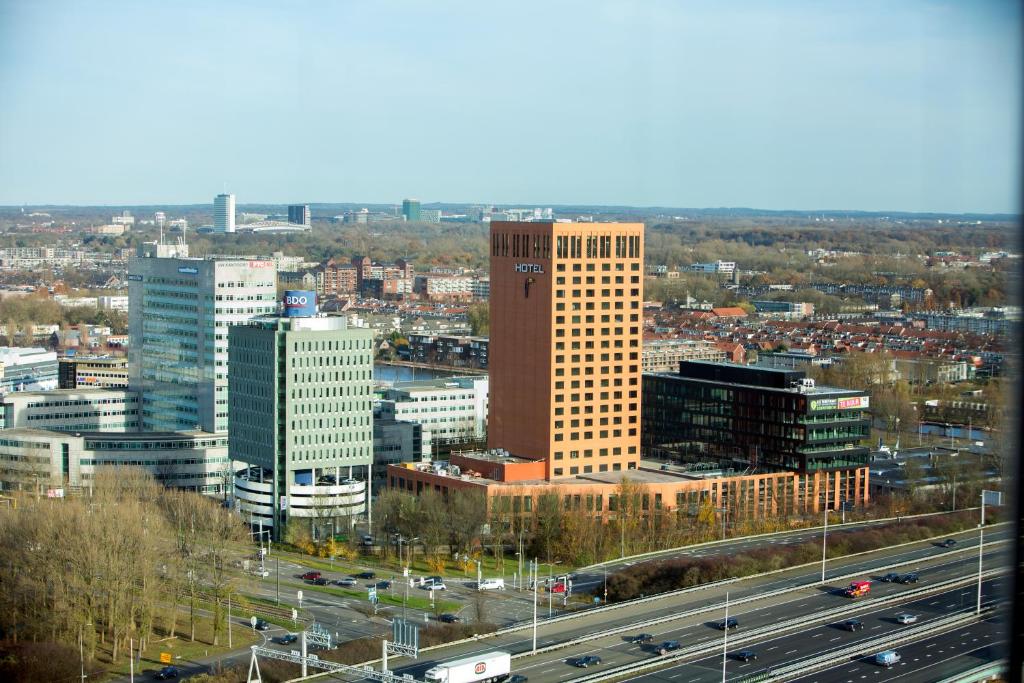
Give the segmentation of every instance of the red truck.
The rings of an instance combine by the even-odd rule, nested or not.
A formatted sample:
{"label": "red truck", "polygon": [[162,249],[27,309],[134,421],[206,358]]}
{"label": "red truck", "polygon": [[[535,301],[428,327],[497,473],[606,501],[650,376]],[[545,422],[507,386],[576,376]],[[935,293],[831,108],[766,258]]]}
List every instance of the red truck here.
{"label": "red truck", "polygon": [[854,581],[844,590],[844,594],[846,597],[855,598],[868,594],[870,591],[870,581]]}

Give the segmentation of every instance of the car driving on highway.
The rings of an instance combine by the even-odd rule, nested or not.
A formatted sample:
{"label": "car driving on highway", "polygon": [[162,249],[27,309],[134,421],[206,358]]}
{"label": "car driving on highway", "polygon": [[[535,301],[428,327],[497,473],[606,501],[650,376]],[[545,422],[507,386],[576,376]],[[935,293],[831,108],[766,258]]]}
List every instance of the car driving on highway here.
{"label": "car driving on highway", "polygon": [[752,661],[757,659],[757,654],[753,650],[745,649],[733,653],[733,658],[739,661],[746,662]]}
{"label": "car driving on highway", "polygon": [[718,622],[716,626],[720,630],[731,630],[735,629],[739,627],[738,620],[734,617],[730,617],[726,619]]}
{"label": "car driving on highway", "polygon": [[587,655],[570,660],[572,665],[579,668],[587,668],[591,666],[599,665],[601,662],[601,658],[594,655]]}
{"label": "car driving on highway", "polygon": [[900,624],[906,625],[916,623],[918,620],[918,615],[907,613],[903,613],[896,615],[895,620]]}
{"label": "car driving on highway", "polygon": [[664,655],[672,651],[680,649],[681,645],[678,640],[669,640],[664,642],[659,646],[658,650],[659,654]]}
{"label": "car driving on highway", "polygon": [[882,582],[890,583],[895,582],[899,579],[900,575],[894,572],[891,572],[886,574],[878,579]]}
{"label": "car driving on highway", "polygon": [[849,619],[842,622],[841,627],[851,632],[864,629],[864,625],[862,621],[858,619]]}
{"label": "car driving on highway", "polygon": [[635,644],[645,644],[649,643],[653,641],[653,635],[648,633],[640,633],[630,638],[628,642]]}

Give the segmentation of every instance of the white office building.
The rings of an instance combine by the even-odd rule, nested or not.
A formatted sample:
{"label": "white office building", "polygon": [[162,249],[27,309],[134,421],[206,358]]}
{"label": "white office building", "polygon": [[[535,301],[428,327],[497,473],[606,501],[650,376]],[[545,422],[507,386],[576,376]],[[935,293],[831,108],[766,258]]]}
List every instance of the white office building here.
{"label": "white office building", "polygon": [[[130,386],[141,393],[141,427],[148,431],[202,430],[208,432],[225,432],[228,426],[228,327],[277,311],[275,263],[269,260],[181,258],[143,255],[130,261],[128,279],[130,304],[129,317],[129,350]],[[158,245],[157,253],[170,253],[169,245]]]}
{"label": "white office building", "polygon": [[451,443],[469,440],[478,440],[486,438],[489,382],[487,376],[467,376],[420,381],[400,382],[382,391],[378,414],[382,420],[399,420],[419,423],[422,427],[421,440],[421,459],[430,459],[433,444]]}
{"label": "white office building", "polygon": [[40,347],[0,347],[0,395],[12,392],[29,391],[44,391],[58,388],[58,365],[56,353]]}
{"label": "white office building", "polygon": [[59,498],[70,492],[86,493],[92,488],[97,469],[104,467],[138,467],[150,472],[162,485],[216,495],[225,495],[230,482],[227,435],[199,432],[143,433],[85,432],[72,433],[30,428],[17,428],[0,431],[0,491],[35,491],[50,497]]}
{"label": "white office building", "polygon": [[67,432],[100,431],[125,432],[138,430],[138,397],[136,392],[125,389],[97,388],[82,389],[56,389],[51,391],[10,393],[2,398],[3,429],[8,429],[25,427]]}
{"label": "white office building", "polygon": [[235,233],[235,195],[231,194],[220,194],[215,197],[214,204],[214,231],[220,233]]}

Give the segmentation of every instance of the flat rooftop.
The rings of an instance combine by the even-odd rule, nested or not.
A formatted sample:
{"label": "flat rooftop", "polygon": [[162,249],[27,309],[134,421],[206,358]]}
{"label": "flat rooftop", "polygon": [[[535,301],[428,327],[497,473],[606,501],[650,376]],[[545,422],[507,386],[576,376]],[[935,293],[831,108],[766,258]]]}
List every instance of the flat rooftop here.
{"label": "flat rooftop", "polygon": [[452,455],[490,462],[515,464],[536,462],[538,459],[531,459],[511,454],[507,451],[491,450],[486,451],[473,451],[453,452]]}
{"label": "flat rooftop", "polygon": [[[753,388],[761,390],[820,396],[825,395],[867,395],[865,391],[816,384],[814,387],[775,387],[758,384],[753,384],[692,377],[670,372],[644,372],[643,375],[711,384],[718,386]],[[757,366],[758,370],[783,372],[787,371],[774,368],[768,368]]]}
{"label": "flat rooftop", "polygon": [[[640,484],[658,484],[688,482],[717,478],[725,478],[733,475],[707,473],[699,474],[660,469],[661,463],[653,461],[641,461],[639,469],[612,472],[590,473],[550,481],[543,479],[518,480],[513,482],[504,482],[481,476],[471,476],[467,474],[464,467],[461,474],[457,476],[448,474],[443,476],[484,486],[545,488],[550,487],[554,490],[563,485],[579,486],[592,485],[619,485],[624,478],[628,478],[630,482]],[[494,454],[480,459],[501,462],[532,462],[516,456],[501,457]],[[418,471],[433,472],[430,467],[422,467]],[[477,458],[479,454],[465,453],[467,457]]]}
{"label": "flat rooftop", "polygon": [[41,429],[26,427],[17,427],[8,429],[0,430],[0,438],[6,438],[20,436],[57,437],[79,437],[93,440],[98,439],[110,441],[166,441],[186,439],[215,438],[227,439],[227,433],[214,433],[198,430],[162,432],[122,432],[100,431],[79,431],[73,432]]}
{"label": "flat rooftop", "polygon": [[42,391],[31,391],[11,392],[2,396],[3,400],[11,399],[15,399],[19,397],[27,398],[50,397],[64,397],[84,394],[89,395],[111,393],[136,393],[136,390],[132,390],[127,387],[84,387],[73,389],[58,389]]}
{"label": "flat rooftop", "polygon": [[455,388],[460,388],[459,381],[478,381],[482,379],[486,379],[486,376],[478,375],[455,375],[448,377],[442,377],[420,380],[411,380],[392,382],[385,380],[382,382],[387,384],[389,389],[404,391],[418,391],[441,390]]}

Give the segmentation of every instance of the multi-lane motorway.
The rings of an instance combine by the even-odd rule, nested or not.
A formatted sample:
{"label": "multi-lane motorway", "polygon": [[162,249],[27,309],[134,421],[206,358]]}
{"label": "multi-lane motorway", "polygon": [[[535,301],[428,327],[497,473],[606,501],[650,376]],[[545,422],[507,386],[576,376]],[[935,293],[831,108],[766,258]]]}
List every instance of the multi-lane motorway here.
{"label": "multi-lane motorway", "polygon": [[[896,647],[904,658],[889,670],[874,663],[871,657],[884,648],[862,648],[858,645],[889,635],[894,638],[904,635],[908,629],[923,626],[959,610],[969,610],[974,603],[976,587],[967,586],[890,604],[858,613],[854,616],[864,624],[863,630],[851,632],[840,627],[842,620],[817,618],[811,613],[807,613],[807,626],[781,635],[759,638],[757,642],[722,648],[722,638],[718,637],[714,653],[699,659],[644,675],[642,679],[681,683],[711,683],[722,680],[723,651],[728,677],[738,679],[757,672],[774,670],[812,655],[835,652],[837,666],[800,680],[821,682],[861,680],[863,674],[870,675],[871,680],[891,680],[901,676],[918,676],[917,680],[937,680],[936,671],[925,674],[926,669],[939,666],[945,674],[953,659],[963,655],[955,644],[962,640],[955,638],[933,652],[926,646],[922,651],[917,645]],[[1000,636],[991,622],[982,622],[957,631],[971,635],[968,639],[972,649],[997,647]],[[908,613],[919,617],[915,625],[907,625],[897,622],[896,614]],[[745,662],[738,659],[736,653],[747,649],[756,654],[757,659]],[[985,581],[984,590],[990,593],[1001,589],[1001,580]],[[947,636],[943,635],[926,641],[945,642]],[[978,665],[976,660],[963,669]],[[751,625],[764,621],[754,618]]]}
{"label": "multi-lane motorway", "polygon": [[[721,634],[711,626],[724,614],[719,610],[727,588],[733,601],[790,586],[813,584],[815,572],[788,572],[777,578],[745,581],[669,597],[609,611],[598,610],[588,615],[542,625],[538,630],[538,648],[586,637],[596,632],[615,629],[619,632],[560,649],[515,658],[513,669],[535,681],[560,681],[580,676],[583,672],[570,666],[567,660],[587,654],[596,654],[604,659],[600,668],[610,668],[658,656],[651,649],[630,644],[625,639],[642,631],[653,634],[656,643],[666,640],[679,640],[684,646],[703,641],[714,642]],[[871,599],[908,592],[939,581],[971,575],[976,569],[977,557],[971,550],[971,538],[962,536],[957,551],[950,552],[932,543],[920,543],[835,563],[830,575],[864,572],[864,578],[876,576],[870,569],[898,562],[912,562],[900,571],[918,571],[922,584],[907,586],[874,582],[871,598],[854,602],[833,593],[845,582],[834,583],[827,587],[812,586],[779,596],[737,605],[730,613],[741,620],[741,629],[749,630],[804,615],[812,622],[814,612],[837,607],[869,605]],[[495,649],[503,649],[521,655],[532,650],[532,632],[527,629],[475,643],[463,644],[423,653],[419,661],[399,668],[400,673],[420,674],[434,662]],[[997,545],[986,552],[988,567],[1005,566],[1009,559]],[[764,657],[790,657],[792,648],[767,644]],[[932,596],[925,603],[938,601],[938,605],[925,605],[937,614],[946,614],[948,599]],[[1009,538],[1009,532],[1001,530],[989,534],[985,540],[996,542]],[[878,621],[865,629],[870,633],[884,628],[888,622]],[[755,670],[758,662],[737,663],[735,668]],[[957,594],[956,601],[971,605],[966,592]],[[667,619],[660,624],[644,625],[657,618]],[[834,630],[824,643],[842,635]],[[759,644],[743,643],[743,647],[757,649]],[[991,592],[999,589],[996,585],[985,589]],[[822,636],[809,637],[812,644]],[[712,605],[714,610],[697,612]],[[920,621],[927,621],[923,612]]]}

